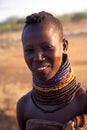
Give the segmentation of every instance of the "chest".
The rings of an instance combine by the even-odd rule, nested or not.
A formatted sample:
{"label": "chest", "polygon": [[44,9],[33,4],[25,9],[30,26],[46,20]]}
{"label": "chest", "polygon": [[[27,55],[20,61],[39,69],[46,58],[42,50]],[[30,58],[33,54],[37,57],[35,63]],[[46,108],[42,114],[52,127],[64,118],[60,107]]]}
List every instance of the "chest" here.
{"label": "chest", "polygon": [[60,109],[59,106],[52,106],[42,105],[37,103],[37,104],[32,101],[32,98],[30,101],[30,105],[27,105],[27,107],[25,113],[25,118],[26,120],[31,119],[42,119],[46,120],[55,121],[59,122],[64,123],[70,120],[77,115],[81,115],[79,114],[84,113],[85,110],[84,109],[85,104],[84,103],[82,104],[80,103],[84,100],[81,101],[80,99],[80,102],[75,99],[72,100],[69,104],[65,106]]}

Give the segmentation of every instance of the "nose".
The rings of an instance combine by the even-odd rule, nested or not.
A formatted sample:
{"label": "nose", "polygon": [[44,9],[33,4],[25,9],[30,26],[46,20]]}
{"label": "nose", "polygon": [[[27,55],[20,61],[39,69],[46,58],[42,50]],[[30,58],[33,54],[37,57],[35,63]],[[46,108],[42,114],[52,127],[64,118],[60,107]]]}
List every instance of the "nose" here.
{"label": "nose", "polygon": [[43,61],[45,59],[43,55],[43,52],[41,50],[37,50],[34,54],[34,61]]}

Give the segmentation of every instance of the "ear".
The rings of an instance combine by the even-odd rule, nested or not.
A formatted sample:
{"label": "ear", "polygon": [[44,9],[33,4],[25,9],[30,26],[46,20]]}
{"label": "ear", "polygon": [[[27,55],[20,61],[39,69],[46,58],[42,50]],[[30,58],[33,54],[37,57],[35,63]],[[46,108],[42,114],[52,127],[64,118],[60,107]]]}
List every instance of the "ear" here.
{"label": "ear", "polygon": [[68,39],[67,41],[64,37],[63,40],[63,50],[65,53],[68,49]]}

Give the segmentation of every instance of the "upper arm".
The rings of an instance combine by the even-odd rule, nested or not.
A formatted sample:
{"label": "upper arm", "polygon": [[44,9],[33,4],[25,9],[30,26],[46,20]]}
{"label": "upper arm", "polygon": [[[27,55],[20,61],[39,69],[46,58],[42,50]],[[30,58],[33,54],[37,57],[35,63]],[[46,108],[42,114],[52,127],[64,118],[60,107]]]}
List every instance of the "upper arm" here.
{"label": "upper arm", "polygon": [[20,130],[25,130],[26,124],[25,120],[24,119],[24,105],[25,107],[23,99],[20,99],[17,103],[17,119],[19,127]]}

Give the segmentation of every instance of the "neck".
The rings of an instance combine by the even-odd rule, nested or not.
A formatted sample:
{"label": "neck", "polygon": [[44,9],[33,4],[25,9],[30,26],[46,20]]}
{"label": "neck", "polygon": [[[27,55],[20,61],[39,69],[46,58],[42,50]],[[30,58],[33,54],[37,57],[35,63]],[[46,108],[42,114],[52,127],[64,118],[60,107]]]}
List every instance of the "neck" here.
{"label": "neck", "polygon": [[58,72],[53,78],[45,82],[41,82],[40,84],[39,79],[37,82],[34,76],[33,81],[33,86],[32,97],[33,101],[37,104],[39,103],[45,105],[58,105],[58,108],[64,107],[67,104],[72,100],[75,94],[79,88],[79,86],[77,84],[76,79],[72,70],[70,66],[70,63],[67,55],[64,55],[64,59],[59,71]]}
{"label": "neck", "polygon": [[67,74],[68,76],[71,70],[70,63],[70,62],[68,58],[68,55],[66,54],[63,55],[63,60],[62,65],[61,65],[59,70],[54,76],[54,77],[49,80],[45,81],[41,81],[34,76],[33,77],[33,81],[34,85],[44,88],[49,88],[50,87],[57,86],[61,81],[67,77]]}

